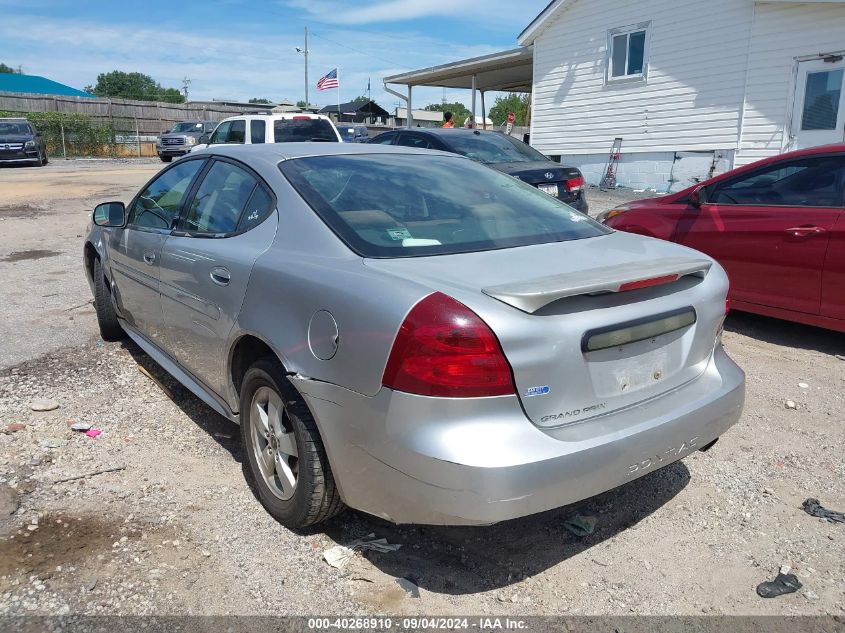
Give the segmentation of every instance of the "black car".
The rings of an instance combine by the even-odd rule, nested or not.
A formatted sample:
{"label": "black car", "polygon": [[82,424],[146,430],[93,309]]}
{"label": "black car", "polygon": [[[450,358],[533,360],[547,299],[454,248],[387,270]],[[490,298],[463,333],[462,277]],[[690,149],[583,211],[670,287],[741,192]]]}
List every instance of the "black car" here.
{"label": "black car", "polygon": [[21,163],[27,163],[41,166],[47,164],[48,160],[46,146],[41,136],[26,118],[0,118],[0,164]]}
{"label": "black car", "polygon": [[419,128],[395,130],[383,133],[372,138],[369,143],[393,145],[433,149],[461,154],[526,182],[557,198],[584,213],[588,211],[583,176],[577,168],[564,166],[551,160],[525,143],[499,132],[468,129]]}

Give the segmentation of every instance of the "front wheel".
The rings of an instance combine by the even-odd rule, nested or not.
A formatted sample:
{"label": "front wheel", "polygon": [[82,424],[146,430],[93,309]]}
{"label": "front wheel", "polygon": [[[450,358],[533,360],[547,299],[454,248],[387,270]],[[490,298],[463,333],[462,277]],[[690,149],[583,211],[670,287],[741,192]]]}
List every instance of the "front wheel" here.
{"label": "front wheel", "polygon": [[329,519],[345,508],[337,489],[320,435],[313,418],[303,400],[287,380],[279,362],[274,359],[262,359],[253,364],[245,374],[240,396],[240,414],[242,443],[246,454],[248,474],[257,489],[261,502],[270,514],[288,528],[301,529]]}

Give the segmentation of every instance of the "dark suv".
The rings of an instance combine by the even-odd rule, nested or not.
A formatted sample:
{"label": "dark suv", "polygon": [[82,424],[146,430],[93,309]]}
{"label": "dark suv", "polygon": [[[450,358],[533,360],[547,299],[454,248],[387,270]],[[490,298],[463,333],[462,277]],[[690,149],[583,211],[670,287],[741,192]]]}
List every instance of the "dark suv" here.
{"label": "dark suv", "polygon": [[170,162],[175,157],[182,156],[190,152],[193,147],[199,142],[199,138],[205,134],[212,134],[218,122],[208,121],[184,121],[174,124],[169,131],[162,134],[157,141],[157,152],[162,162]]}
{"label": "dark suv", "polygon": [[40,166],[47,164],[48,160],[45,144],[40,133],[38,133],[29,121],[24,118],[0,118],[0,164],[11,163],[28,163]]}

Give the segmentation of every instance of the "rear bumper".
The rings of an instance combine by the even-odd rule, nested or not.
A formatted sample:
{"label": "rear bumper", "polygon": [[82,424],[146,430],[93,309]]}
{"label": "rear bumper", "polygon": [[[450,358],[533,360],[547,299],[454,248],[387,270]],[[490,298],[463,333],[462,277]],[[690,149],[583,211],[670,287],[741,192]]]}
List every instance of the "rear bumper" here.
{"label": "rear bumper", "polygon": [[397,523],[452,524],[489,524],[570,504],[616,487],[672,463],[719,437],[739,419],[744,401],[745,375],[719,346],[705,372],[694,381],[670,393],[640,405],[568,427],[542,431],[527,420],[515,396],[467,399],[427,398],[383,389],[371,399],[335,386],[295,377],[291,379],[305,398],[317,420],[341,494],[349,506]]}

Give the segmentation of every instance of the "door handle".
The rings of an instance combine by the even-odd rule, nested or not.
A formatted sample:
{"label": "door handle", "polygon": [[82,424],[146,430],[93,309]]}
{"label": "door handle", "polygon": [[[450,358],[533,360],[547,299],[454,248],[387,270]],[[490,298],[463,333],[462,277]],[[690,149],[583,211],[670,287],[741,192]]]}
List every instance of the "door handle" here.
{"label": "door handle", "polygon": [[800,226],[786,229],[786,233],[795,237],[800,237],[800,238],[816,236],[826,233],[826,229],[816,226]]}
{"label": "door handle", "polygon": [[145,252],[142,257],[144,262],[149,265],[153,265],[155,261],[156,257],[155,253],[149,252]]}
{"label": "door handle", "polygon": [[225,286],[229,284],[231,279],[230,272],[225,268],[221,267],[217,267],[211,270],[210,275],[211,280],[216,284],[221,286]]}

